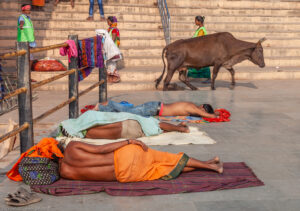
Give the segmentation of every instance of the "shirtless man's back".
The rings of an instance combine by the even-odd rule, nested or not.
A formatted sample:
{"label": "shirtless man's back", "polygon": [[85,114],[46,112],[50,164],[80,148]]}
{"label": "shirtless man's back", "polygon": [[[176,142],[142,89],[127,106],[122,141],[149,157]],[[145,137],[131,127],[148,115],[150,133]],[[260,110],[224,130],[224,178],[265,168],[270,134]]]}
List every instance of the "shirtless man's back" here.
{"label": "shirtless man's back", "polygon": [[164,104],[163,107],[162,116],[175,116],[173,115],[180,116],[197,116],[209,118],[215,118],[216,116],[215,114],[211,114],[206,112],[202,105],[200,106],[195,105],[194,103],[188,102],[174,102],[176,103],[168,104]]}

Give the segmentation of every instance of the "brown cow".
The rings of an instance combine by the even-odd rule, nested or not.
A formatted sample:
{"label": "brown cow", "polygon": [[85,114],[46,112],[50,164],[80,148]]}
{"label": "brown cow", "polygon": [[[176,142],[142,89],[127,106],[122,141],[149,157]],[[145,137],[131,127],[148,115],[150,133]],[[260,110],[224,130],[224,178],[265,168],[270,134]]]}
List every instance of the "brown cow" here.
{"label": "brown cow", "polygon": [[220,68],[223,67],[227,69],[231,73],[233,86],[235,85],[234,72],[233,66],[247,59],[262,68],[265,66],[263,53],[263,49],[261,43],[266,39],[264,38],[255,43],[248,42],[236,39],[231,33],[224,32],[188,39],[178,40],[168,45],[163,49],[162,56],[164,67],[162,75],[156,80],[156,88],[157,88],[164,75],[166,65],[164,59],[164,52],[166,55],[168,66],[167,76],[164,81],[163,91],[167,90],[169,84],[175,71],[179,69],[179,79],[193,90],[198,89],[190,84],[187,79],[187,68],[189,67],[200,68],[210,66],[214,66],[212,75],[211,88],[213,91],[215,88],[215,80]]}

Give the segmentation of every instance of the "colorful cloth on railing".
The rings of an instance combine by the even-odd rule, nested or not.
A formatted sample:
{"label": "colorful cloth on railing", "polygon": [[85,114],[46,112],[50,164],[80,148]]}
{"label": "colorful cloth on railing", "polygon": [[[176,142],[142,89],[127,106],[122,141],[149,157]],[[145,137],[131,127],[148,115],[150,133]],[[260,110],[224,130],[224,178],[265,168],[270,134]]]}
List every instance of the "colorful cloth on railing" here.
{"label": "colorful cloth on railing", "polygon": [[78,55],[79,61],[78,59],[79,65],[78,63],[79,68],[81,67],[88,66],[88,68],[86,68],[78,72],[78,81],[81,81],[85,79],[92,71],[94,67],[103,68],[104,66],[102,50],[102,36],[97,36],[93,37],[77,41],[79,45],[78,50]]}

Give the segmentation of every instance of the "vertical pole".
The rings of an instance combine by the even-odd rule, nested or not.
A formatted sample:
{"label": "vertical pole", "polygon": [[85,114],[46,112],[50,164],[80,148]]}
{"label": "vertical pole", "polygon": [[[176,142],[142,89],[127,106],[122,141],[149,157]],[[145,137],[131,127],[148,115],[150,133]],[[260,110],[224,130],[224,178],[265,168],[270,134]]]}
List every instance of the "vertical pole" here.
{"label": "vertical pole", "polygon": [[27,91],[18,95],[19,120],[19,126],[23,125],[25,122],[29,123],[29,127],[25,130],[20,133],[20,149],[21,153],[26,151],[34,145],[33,134],[33,130],[32,107],[32,103],[31,80],[31,70],[29,58],[30,58],[29,47],[28,42],[17,42],[17,50],[25,50],[28,52],[22,56],[18,56],[17,61],[17,69],[18,77],[17,88],[27,87]]}
{"label": "vertical pole", "polygon": [[[69,118],[77,118],[79,115],[78,95],[78,73],[76,70],[74,73],[69,75],[69,98],[73,97],[74,95],[76,98],[76,100],[70,103],[69,106]],[[69,69],[78,69],[78,58],[72,57],[71,56],[69,63]],[[78,35],[69,35],[68,38],[70,40],[74,40],[77,48],[78,50]]]}
{"label": "vertical pole", "polygon": [[107,101],[107,72],[105,66],[105,64],[103,68],[99,68],[99,81],[103,80],[101,79],[105,80],[105,82],[99,86],[99,102],[103,102]]}

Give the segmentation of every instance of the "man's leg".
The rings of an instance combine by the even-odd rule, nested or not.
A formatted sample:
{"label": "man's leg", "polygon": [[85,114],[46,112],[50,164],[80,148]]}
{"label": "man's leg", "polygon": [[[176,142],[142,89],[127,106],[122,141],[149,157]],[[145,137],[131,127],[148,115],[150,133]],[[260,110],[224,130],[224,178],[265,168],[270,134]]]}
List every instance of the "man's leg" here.
{"label": "man's leg", "polygon": [[223,171],[223,164],[220,162],[218,157],[217,157],[212,160],[208,161],[203,161],[205,162],[192,158],[190,158],[185,167],[183,170],[183,172],[187,172],[192,171],[196,169],[206,169],[215,171],[219,173],[222,173]]}
{"label": "man's leg", "polygon": [[169,124],[171,123],[160,122],[159,124],[160,128],[166,132],[176,131],[180,132],[189,133],[190,131],[188,127],[185,122],[183,122],[177,125]]}
{"label": "man's leg", "polygon": [[94,0],[89,0],[90,4],[89,7],[89,18],[88,16],[87,20],[92,21],[93,19],[93,14],[94,4]]}
{"label": "man's leg", "polygon": [[102,0],[98,0],[98,3],[100,15],[100,20],[104,21],[105,20],[103,6]]}
{"label": "man's leg", "polygon": [[156,101],[149,102],[139,105],[135,107],[129,107],[113,101],[108,101],[108,103],[101,104],[97,103],[94,110],[97,110],[105,112],[125,112],[143,116],[153,116],[157,115],[157,113],[159,105],[160,102]]}
{"label": "man's leg", "polygon": [[[145,116],[153,116],[157,115],[157,113],[160,102],[156,101],[152,101],[133,107],[128,107],[124,106],[123,105],[122,110],[118,110],[121,112],[126,112],[138,115]],[[117,108],[116,106],[115,108],[118,109],[120,108],[121,109],[120,106]]]}

